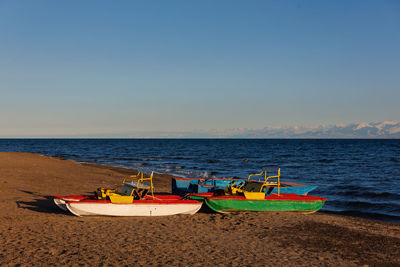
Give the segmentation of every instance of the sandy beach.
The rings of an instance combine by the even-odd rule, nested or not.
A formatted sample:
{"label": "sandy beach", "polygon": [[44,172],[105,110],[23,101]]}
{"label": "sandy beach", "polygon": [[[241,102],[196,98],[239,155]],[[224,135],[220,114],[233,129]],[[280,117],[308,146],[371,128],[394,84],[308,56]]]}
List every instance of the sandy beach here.
{"label": "sandy beach", "polygon": [[[0,156],[0,234],[3,244],[0,250],[0,266],[9,266],[87,265],[94,266],[117,265],[160,266],[200,266],[211,265],[250,266],[400,266],[400,224],[316,213],[308,215],[285,212],[247,212],[231,214],[216,214],[203,207],[197,214],[162,217],[76,217],[55,207],[51,195],[87,194],[99,187],[115,187],[128,175],[137,171],[119,168],[85,164],[36,154],[2,152]],[[156,192],[170,192],[171,175],[156,175],[154,182]]]}

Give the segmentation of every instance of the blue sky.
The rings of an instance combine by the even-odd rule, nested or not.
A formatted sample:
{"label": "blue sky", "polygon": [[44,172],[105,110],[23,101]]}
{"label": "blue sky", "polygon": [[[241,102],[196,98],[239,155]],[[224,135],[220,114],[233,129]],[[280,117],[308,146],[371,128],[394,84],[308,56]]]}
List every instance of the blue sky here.
{"label": "blue sky", "polygon": [[138,136],[150,132],[167,132],[238,128],[262,128],[266,126],[279,126],[328,124],[390,120],[400,120],[400,3],[395,1],[159,1],[0,1],[0,137],[119,136]]}

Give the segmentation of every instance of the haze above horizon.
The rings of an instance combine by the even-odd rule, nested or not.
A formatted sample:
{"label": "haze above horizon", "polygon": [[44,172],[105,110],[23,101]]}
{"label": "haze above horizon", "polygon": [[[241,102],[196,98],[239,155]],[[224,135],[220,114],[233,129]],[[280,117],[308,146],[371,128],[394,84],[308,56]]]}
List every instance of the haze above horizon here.
{"label": "haze above horizon", "polygon": [[91,137],[104,136],[111,137],[136,136],[151,132],[174,136],[183,132],[212,133],[239,128],[264,130],[272,126],[304,127],[378,121],[400,121],[400,30],[400,3],[396,1],[246,1],[117,1],[71,1],[65,2],[43,1],[6,1],[0,1],[0,137]]}

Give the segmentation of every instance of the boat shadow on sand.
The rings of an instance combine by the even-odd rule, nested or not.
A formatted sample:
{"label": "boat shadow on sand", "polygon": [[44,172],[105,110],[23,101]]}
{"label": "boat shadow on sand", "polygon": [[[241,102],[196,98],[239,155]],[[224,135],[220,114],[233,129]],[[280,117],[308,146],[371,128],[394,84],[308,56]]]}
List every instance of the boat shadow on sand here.
{"label": "boat shadow on sand", "polygon": [[62,214],[68,214],[68,213],[60,209],[55,205],[53,200],[53,196],[48,196],[33,192],[30,191],[20,190],[21,192],[32,195],[32,196],[37,197],[33,200],[27,201],[16,201],[17,207],[19,208],[31,210],[37,212],[45,213]]}

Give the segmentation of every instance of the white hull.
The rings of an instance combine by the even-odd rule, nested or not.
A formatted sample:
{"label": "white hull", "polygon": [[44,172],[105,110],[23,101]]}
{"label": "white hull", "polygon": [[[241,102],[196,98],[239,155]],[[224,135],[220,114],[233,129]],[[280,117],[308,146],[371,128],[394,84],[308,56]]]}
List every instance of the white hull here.
{"label": "white hull", "polygon": [[105,203],[98,203],[81,201],[79,202],[67,202],[66,207],[69,211],[75,215],[80,216],[88,216],[92,215],[96,216],[163,216],[181,214],[187,214],[192,215],[196,213],[202,206],[202,202],[194,203],[186,203],[188,204],[180,203],[137,203],[127,204]]}
{"label": "white hull", "polygon": [[54,203],[58,206],[56,207],[58,207],[63,210],[68,211],[67,206],[67,201],[81,201],[83,198],[81,196],[75,197],[77,196],[69,196],[61,197],[57,196],[53,198]]}
{"label": "white hull", "polygon": [[68,210],[66,206],[67,201],[79,201],[82,199],[71,198],[65,197],[67,198],[62,198],[54,197],[54,199],[53,200],[56,205],[61,209],[65,211],[69,211]]}
{"label": "white hull", "polygon": [[65,199],[55,198],[53,199],[55,204],[61,209],[65,211],[67,211],[66,204],[67,203],[63,200]]}

